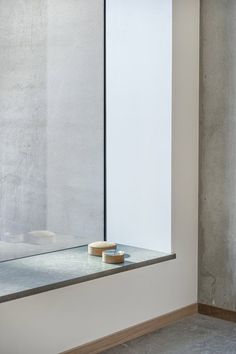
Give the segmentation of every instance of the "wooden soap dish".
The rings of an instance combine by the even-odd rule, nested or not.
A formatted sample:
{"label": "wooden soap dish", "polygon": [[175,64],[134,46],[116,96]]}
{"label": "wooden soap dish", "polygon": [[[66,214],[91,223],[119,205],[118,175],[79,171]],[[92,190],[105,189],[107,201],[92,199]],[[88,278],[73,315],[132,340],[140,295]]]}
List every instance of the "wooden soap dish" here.
{"label": "wooden soap dish", "polygon": [[102,253],[105,251],[110,250],[116,250],[117,245],[116,244],[116,243],[109,242],[103,241],[97,241],[99,242],[94,242],[89,244],[88,247],[88,251],[89,255],[98,256],[102,257]]}
{"label": "wooden soap dish", "polygon": [[110,251],[104,251],[102,254],[102,260],[104,263],[115,264],[124,263],[124,259],[125,253],[124,251],[108,250]]}

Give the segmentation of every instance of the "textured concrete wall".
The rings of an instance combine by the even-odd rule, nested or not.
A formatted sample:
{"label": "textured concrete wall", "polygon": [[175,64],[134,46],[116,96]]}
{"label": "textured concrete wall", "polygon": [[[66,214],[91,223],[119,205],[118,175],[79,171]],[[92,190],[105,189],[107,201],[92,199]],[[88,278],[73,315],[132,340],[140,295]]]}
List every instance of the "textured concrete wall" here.
{"label": "textured concrete wall", "polygon": [[[47,229],[56,232],[62,242],[54,248],[68,247],[103,238],[103,0],[21,0],[0,0],[0,240],[3,233],[18,234],[34,230]],[[12,256],[28,255],[32,250],[21,245],[12,245]],[[9,244],[0,245],[0,259],[11,251],[5,252]],[[49,249],[35,247],[35,254]],[[67,235],[63,239],[60,234]]]}
{"label": "textured concrete wall", "polygon": [[19,1],[0,0],[0,236],[6,232],[14,234],[25,232],[34,229],[45,229],[46,225],[46,113],[47,109],[46,102],[46,29],[47,25],[46,6],[46,0]]}
{"label": "textured concrete wall", "polygon": [[201,0],[201,102],[200,125],[200,211],[199,234],[199,302],[217,306],[228,309],[236,310],[236,46],[236,0]]}
{"label": "textured concrete wall", "polygon": [[79,242],[81,237],[89,242],[98,239],[103,239],[103,100],[103,0],[49,0],[48,5],[48,86],[47,165],[47,220],[48,228],[59,233],[76,236]]}

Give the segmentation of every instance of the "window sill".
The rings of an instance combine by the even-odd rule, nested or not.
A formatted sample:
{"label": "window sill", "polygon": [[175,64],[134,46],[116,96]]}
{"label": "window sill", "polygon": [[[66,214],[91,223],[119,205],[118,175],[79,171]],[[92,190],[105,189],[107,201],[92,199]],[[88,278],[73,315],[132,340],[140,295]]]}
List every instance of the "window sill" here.
{"label": "window sill", "polygon": [[87,255],[87,246],[83,246],[56,252],[39,255],[0,263],[0,303],[36,294],[87,281],[146,266],[177,258],[175,254],[170,254],[123,245],[119,245],[118,249],[123,249],[128,256],[123,264],[107,264],[103,263],[100,257],[95,257]]}

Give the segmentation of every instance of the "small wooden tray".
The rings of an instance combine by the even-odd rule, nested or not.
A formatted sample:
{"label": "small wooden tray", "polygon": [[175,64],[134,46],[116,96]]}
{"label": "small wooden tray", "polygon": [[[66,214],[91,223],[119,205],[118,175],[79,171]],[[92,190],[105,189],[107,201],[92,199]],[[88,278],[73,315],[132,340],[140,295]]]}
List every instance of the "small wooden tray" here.
{"label": "small wooden tray", "polygon": [[108,250],[110,251],[104,251],[102,254],[102,260],[104,263],[115,264],[124,263],[124,259],[125,253],[124,251]]}
{"label": "small wooden tray", "polygon": [[88,251],[89,255],[98,256],[102,257],[102,255],[103,251],[110,250],[115,250],[117,246],[116,243],[109,242],[103,241],[97,241],[99,242],[94,242],[88,245]]}

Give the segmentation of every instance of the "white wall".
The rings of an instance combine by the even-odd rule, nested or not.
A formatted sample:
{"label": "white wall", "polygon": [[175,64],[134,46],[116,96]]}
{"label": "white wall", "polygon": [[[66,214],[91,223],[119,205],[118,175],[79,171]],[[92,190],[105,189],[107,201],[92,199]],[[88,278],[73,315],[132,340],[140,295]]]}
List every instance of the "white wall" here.
{"label": "white wall", "polygon": [[116,242],[168,252],[171,250],[171,118],[172,108],[171,104],[172,94],[172,0],[107,0],[107,7],[107,144],[107,238]]}
{"label": "white wall", "polygon": [[96,280],[6,303],[0,304],[0,352],[6,354],[55,354],[59,352],[98,338],[193,303],[197,302],[197,263],[198,167],[198,102],[199,38],[199,0],[174,0],[173,5],[173,126],[172,200],[173,247],[177,254],[176,260],[163,263]]}

